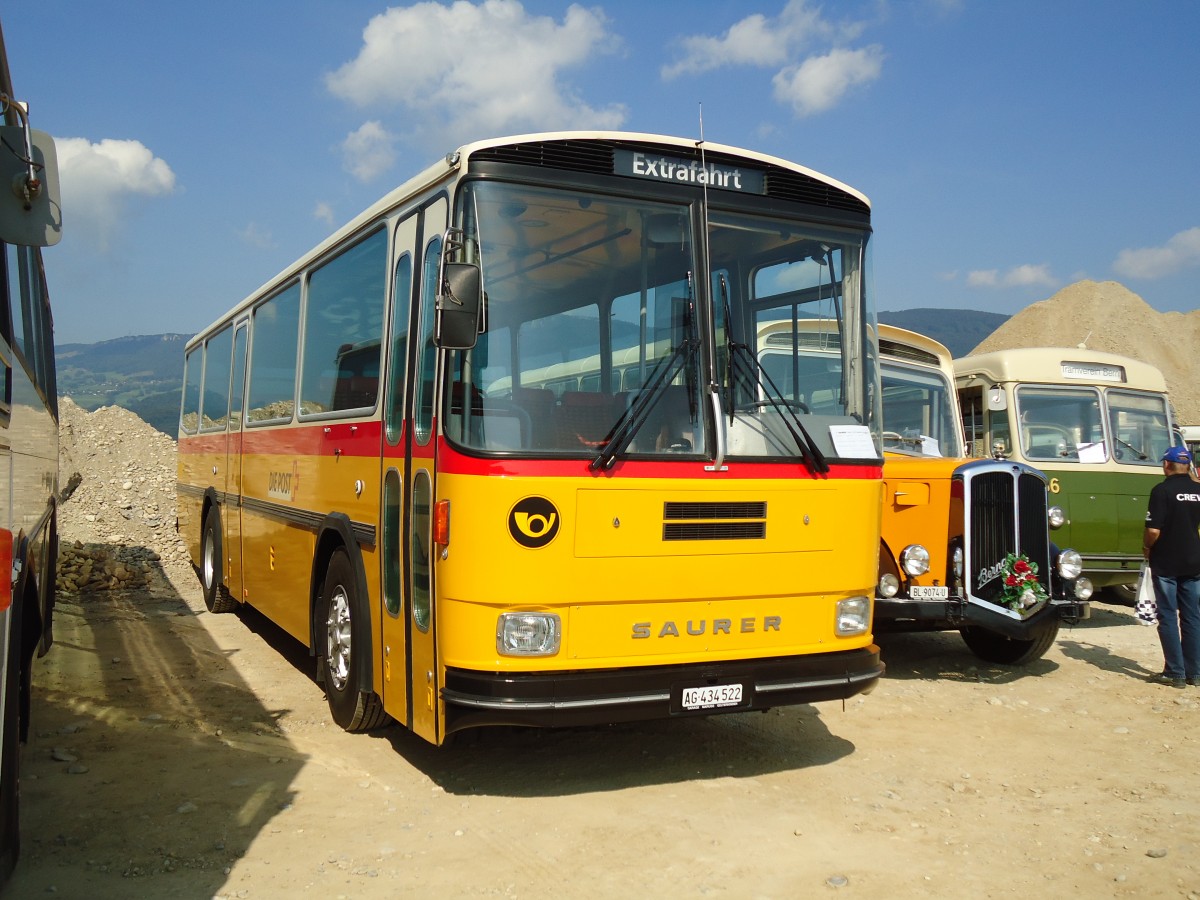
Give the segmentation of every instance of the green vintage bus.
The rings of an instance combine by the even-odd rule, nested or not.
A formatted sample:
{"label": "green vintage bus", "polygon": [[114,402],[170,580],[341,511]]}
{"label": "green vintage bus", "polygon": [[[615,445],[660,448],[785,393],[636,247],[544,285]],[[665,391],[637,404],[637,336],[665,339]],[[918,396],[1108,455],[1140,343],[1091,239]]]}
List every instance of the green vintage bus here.
{"label": "green vintage bus", "polygon": [[1150,488],[1162,478],[1161,455],[1174,442],[1172,415],[1163,374],[1152,365],[1124,356],[1077,348],[1022,348],[968,356],[954,361],[956,384],[969,450],[973,455],[1023,461],[1043,471],[1050,480],[1050,518],[1055,544],[1076,548],[1083,557],[1084,573],[1097,587],[1110,589],[1125,599],[1131,598],[1142,560],[1142,536]]}

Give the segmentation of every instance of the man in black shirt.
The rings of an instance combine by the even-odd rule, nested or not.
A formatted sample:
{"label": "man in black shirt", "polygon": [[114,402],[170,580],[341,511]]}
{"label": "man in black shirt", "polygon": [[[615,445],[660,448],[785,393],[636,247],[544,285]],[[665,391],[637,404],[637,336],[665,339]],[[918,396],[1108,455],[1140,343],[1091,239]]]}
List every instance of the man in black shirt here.
{"label": "man in black shirt", "polygon": [[1179,446],[1168,449],[1162,458],[1165,479],[1152,489],[1149,500],[1143,546],[1144,556],[1150,564],[1158,609],[1158,632],[1165,660],[1163,673],[1152,680],[1179,688],[1200,683],[1200,482],[1193,480],[1188,471],[1192,459],[1186,447]]}

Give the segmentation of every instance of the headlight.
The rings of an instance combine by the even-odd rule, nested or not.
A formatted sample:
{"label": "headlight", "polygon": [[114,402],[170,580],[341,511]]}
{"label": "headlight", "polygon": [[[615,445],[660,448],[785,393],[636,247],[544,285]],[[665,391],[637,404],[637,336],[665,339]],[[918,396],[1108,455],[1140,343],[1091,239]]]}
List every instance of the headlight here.
{"label": "headlight", "polygon": [[910,576],[919,576],[929,571],[929,551],[920,544],[914,544],[906,547],[901,551],[900,558],[901,567]]}
{"label": "headlight", "polygon": [[897,577],[889,572],[881,576],[878,586],[879,597],[887,599],[895,597],[899,590],[899,581]]}
{"label": "headlight", "polygon": [[1066,520],[1065,512],[1059,506],[1051,506],[1047,512],[1049,525],[1051,529],[1056,529],[1060,528],[1065,524]]}
{"label": "headlight", "polygon": [[1072,549],[1065,549],[1060,552],[1057,563],[1058,573],[1062,578],[1069,580],[1073,580],[1077,578],[1081,575],[1083,568],[1083,563],[1081,555]]}
{"label": "headlight", "polygon": [[842,636],[862,634],[868,630],[870,623],[870,599],[864,596],[856,596],[837,601],[836,634]]}
{"label": "headlight", "polygon": [[556,613],[504,613],[499,616],[496,634],[497,652],[504,656],[551,656],[558,653],[561,640],[561,619]]}
{"label": "headlight", "polygon": [[962,546],[956,546],[953,551],[952,558],[952,565],[954,574],[957,579],[962,579],[964,572],[964,552]]}
{"label": "headlight", "polygon": [[1094,587],[1089,578],[1081,577],[1076,580],[1074,591],[1075,595],[1078,600],[1087,600],[1094,594]]}

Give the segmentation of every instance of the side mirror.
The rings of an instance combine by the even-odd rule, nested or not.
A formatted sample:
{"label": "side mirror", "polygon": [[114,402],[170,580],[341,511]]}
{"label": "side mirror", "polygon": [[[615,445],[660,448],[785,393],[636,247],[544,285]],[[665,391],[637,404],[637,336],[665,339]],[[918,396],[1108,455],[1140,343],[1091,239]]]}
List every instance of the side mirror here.
{"label": "side mirror", "polygon": [[472,349],[477,342],[482,302],[481,270],[477,264],[445,261],[442,266],[439,291],[436,300],[435,342],[438,347],[448,349]]}
{"label": "side mirror", "polygon": [[17,245],[40,247],[50,246],[59,243],[62,228],[60,194],[56,152],[53,138],[44,132],[20,126],[2,126],[0,130],[0,240]]}

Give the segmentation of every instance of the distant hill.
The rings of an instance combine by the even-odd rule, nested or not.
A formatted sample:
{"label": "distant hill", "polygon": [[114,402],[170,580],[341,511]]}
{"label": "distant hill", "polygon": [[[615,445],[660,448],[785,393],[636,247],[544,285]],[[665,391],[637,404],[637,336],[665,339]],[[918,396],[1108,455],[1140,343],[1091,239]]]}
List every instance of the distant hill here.
{"label": "distant hill", "polygon": [[84,410],[93,411],[103,406],[117,406],[133,412],[150,425],[172,437],[176,434],[181,390],[184,346],[192,335],[171,333],[155,335],[126,337],[90,344],[61,344],[56,347],[57,382],[59,395],[68,396]]}
{"label": "distant hill", "polygon": [[880,322],[910,330],[934,339],[946,346],[953,357],[965,356],[1008,320],[1009,316],[996,313],[962,309],[916,308],[902,311],[879,312],[878,317]]}
{"label": "distant hill", "polygon": [[[126,337],[90,344],[62,344],[57,347],[58,391],[89,412],[104,406],[117,406],[131,411],[158,430],[172,437],[176,436],[181,390],[184,346],[192,335],[172,333]],[[1007,320],[1007,315],[972,310],[924,308],[880,313],[880,321],[924,334],[946,345],[954,356],[965,355]]]}

